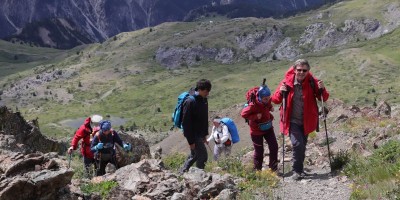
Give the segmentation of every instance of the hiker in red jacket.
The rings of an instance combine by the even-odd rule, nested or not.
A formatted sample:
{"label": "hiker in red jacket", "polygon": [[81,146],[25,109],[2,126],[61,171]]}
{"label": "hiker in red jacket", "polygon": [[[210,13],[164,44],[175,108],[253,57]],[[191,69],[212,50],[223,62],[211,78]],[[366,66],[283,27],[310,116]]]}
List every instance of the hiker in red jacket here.
{"label": "hiker in red jacket", "polygon": [[309,72],[310,66],[307,60],[303,59],[299,59],[294,64],[286,73],[284,79],[281,81],[272,97],[272,102],[276,104],[281,104],[285,94],[286,96],[286,109],[280,108],[280,114],[281,118],[280,123],[280,131],[285,135],[289,135],[293,148],[293,179],[298,180],[302,178],[306,175],[304,172],[304,164],[306,147],[308,136],[311,133],[317,130],[318,122],[318,107],[316,99],[321,100],[321,95],[320,91],[322,91],[322,96],[324,101],[328,100],[329,95],[322,81],[317,79]]}
{"label": "hiker in red jacket", "polygon": [[96,165],[93,152],[91,152],[90,148],[91,142],[91,138],[92,134],[95,134],[99,129],[99,124],[103,117],[99,115],[93,115],[92,117],[88,117],[75,133],[73,139],[72,137],[71,145],[68,150],[68,154],[71,154],[73,150],[76,150],[78,146],[78,142],[82,139],[81,146],[81,153],[83,157],[84,161],[85,170],[88,176],[90,173],[90,166],[93,164],[97,169]]}
{"label": "hiker in red jacket", "polygon": [[278,146],[276,138],[272,124],[273,117],[270,112],[274,110],[273,109],[270,98],[271,94],[270,89],[266,85],[262,85],[259,89],[255,94],[256,98],[250,102],[247,107],[243,108],[241,115],[244,118],[249,120],[250,132],[251,138],[253,142],[254,150],[253,163],[254,161],[254,170],[261,170],[263,162],[264,154],[264,138],[268,144],[269,152],[269,168],[273,171],[277,171],[278,167]]}

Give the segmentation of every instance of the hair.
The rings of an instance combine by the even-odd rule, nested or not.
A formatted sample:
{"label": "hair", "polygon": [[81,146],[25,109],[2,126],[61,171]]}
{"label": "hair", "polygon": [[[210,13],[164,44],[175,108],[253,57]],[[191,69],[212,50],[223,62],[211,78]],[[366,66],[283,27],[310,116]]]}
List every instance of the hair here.
{"label": "hair", "polygon": [[297,66],[300,65],[306,65],[309,70],[310,68],[309,62],[305,59],[299,59],[295,61],[293,65],[293,67],[295,70]]}
{"label": "hair", "polygon": [[199,90],[206,90],[210,91],[212,86],[210,81],[206,79],[202,79],[198,81],[196,85],[196,89]]}
{"label": "hair", "polygon": [[221,119],[221,117],[217,115],[218,116],[213,117],[213,122],[215,122],[219,123]]}

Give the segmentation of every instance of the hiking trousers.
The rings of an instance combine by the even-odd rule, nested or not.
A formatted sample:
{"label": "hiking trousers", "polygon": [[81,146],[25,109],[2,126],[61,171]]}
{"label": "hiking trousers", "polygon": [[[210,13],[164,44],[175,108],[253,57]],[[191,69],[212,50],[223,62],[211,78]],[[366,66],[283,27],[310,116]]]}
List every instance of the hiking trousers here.
{"label": "hiking trousers", "polygon": [[[97,165],[94,158],[88,158],[84,156],[83,157],[84,165],[86,176],[89,177],[93,176],[93,172],[97,170]],[[92,164],[94,167],[94,169],[91,168]]]}
{"label": "hiking trousers", "polygon": [[205,164],[208,158],[207,150],[204,143],[202,138],[196,138],[195,143],[195,148],[190,150],[190,153],[187,158],[181,171],[184,172],[188,171],[191,166],[196,162],[196,167],[200,169],[204,169],[205,168]]}
{"label": "hiking trousers", "polygon": [[264,155],[264,143],[263,145],[264,139],[265,139],[268,145],[269,153],[269,168],[273,171],[277,171],[278,167],[278,145],[274,131],[273,127],[265,131],[263,135],[251,135],[251,138],[253,142],[254,150],[253,160],[254,164],[254,169],[257,170],[261,170],[262,168],[263,161]]}
{"label": "hiking trousers", "polygon": [[226,156],[224,157],[226,157],[230,155],[231,151],[232,145],[228,146],[226,146],[222,144],[222,146],[220,146],[217,144],[215,144],[214,147],[213,157],[216,162],[222,153]]}
{"label": "hiking trousers", "polygon": [[293,171],[299,173],[305,172],[304,171],[304,166],[305,154],[308,137],[309,136],[304,134],[304,129],[303,125],[301,125],[294,123],[290,123],[290,129],[289,133],[291,142],[293,147],[293,159],[292,157],[293,163]]}

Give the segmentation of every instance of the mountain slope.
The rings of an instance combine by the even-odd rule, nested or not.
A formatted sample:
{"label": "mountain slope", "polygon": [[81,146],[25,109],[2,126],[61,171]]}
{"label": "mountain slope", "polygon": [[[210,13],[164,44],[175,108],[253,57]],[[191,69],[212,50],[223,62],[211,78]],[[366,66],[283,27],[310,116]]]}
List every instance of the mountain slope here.
{"label": "mountain slope", "polygon": [[[397,97],[399,92],[397,75],[400,61],[395,52],[399,52],[399,41],[398,18],[392,17],[399,13],[399,4],[394,1],[385,1],[373,6],[380,9],[369,9],[370,5],[360,0],[341,2],[323,10],[281,20],[248,18],[244,19],[222,20],[186,23],[167,23],[154,27],[128,33],[123,33],[101,44],[90,45],[81,50],[71,50],[68,58],[49,64],[30,65],[35,67],[34,76],[9,77],[0,83],[3,88],[2,101],[7,104],[17,106],[29,118],[40,118],[42,132],[48,134],[61,136],[73,129],[61,126],[60,120],[80,118],[94,113],[107,114],[124,119],[126,128],[137,127],[159,132],[167,130],[171,126],[170,118],[177,94],[188,89],[200,78],[209,78],[214,85],[210,98],[210,110],[214,112],[245,101],[244,94],[247,89],[260,83],[263,77],[267,77],[267,84],[274,90],[293,59],[304,57],[310,60],[312,67],[311,71],[319,78],[324,80],[332,96],[345,102],[370,105],[379,100],[386,100],[394,104],[399,103]],[[368,29],[359,25],[371,21],[375,24],[375,19],[380,23],[377,29]],[[164,58],[176,56],[171,62],[177,65],[169,65]],[[362,10],[363,12],[352,13],[342,16],[350,10]],[[323,24],[321,29],[312,29],[319,24]],[[392,30],[385,33],[380,31],[385,29]]]}
{"label": "mountain slope", "polygon": [[[262,9],[258,11],[252,10],[266,3],[256,2],[232,1],[228,2],[223,1],[212,4],[212,0],[99,0],[87,0],[81,1],[71,0],[39,1],[9,0],[0,2],[0,7],[3,13],[0,17],[0,25],[2,28],[0,32],[0,38],[17,38],[27,43],[31,42],[35,42],[35,44],[60,48],[68,48],[82,44],[97,42],[101,42],[119,33],[141,29],[141,28],[154,26],[164,22],[177,21],[182,21],[191,10],[206,7],[217,7],[221,4],[226,5],[239,5],[244,4],[248,5],[247,16],[258,16],[261,11],[269,12],[273,10],[277,12],[300,11],[322,5],[330,1],[322,0],[305,0],[300,3],[288,0],[274,1],[268,1],[267,5],[262,6],[269,9]],[[33,30],[37,30],[43,27],[43,23],[50,24],[56,28],[51,28],[47,27],[48,34],[52,41],[49,41],[40,34]],[[63,29],[74,30],[74,34],[70,34],[71,31],[62,31],[62,33],[68,33],[67,36],[61,37],[60,31],[52,32],[58,29]],[[73,27],[64,24],[50,23],[54,19],[66,21]],[[234,15],[230,14],[231,17],[237,17],[242,15]],[[232,12],[241,12],[245,10],[237,11],[235,8]],[[70,43],[67,45],[63,44],[66,40]],[[52,42],[56,44],[48,44]]]}

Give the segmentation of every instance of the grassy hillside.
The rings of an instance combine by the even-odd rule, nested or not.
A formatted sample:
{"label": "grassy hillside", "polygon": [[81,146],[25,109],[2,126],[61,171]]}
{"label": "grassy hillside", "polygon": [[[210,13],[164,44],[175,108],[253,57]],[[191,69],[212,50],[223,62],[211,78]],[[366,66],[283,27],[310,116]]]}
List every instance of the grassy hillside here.
{"label": "grassy hillside", "polygon": [[[33,71],[25,71],[34,67],[42,69],[56,68],[74,70],[80,75],[44,83],[43,90],[49,91],[64,90],[68,99],[61,101],[60,97],[34,98],[30,104],[19,108],[28,119],[39,118],[42,131],[49,135],[60,137],[73,133],[73,129],[60,126],[59,120],[82,117],[97,113],[125,118],[127,127],[136,125],[142,128],[165,131],[171,126],[170,117],[178,94],[194,85],[199,78],[209,78],[213,84],[209,102],[211,110],[219,110],[245,101],[244,92],[252,86],[259,85],[262,79],[267,77],[267,84],[274,90],[292,61],[265,61],[245,60],[232,64],[221,64],[204,61],[200,66],[169,70],[159,65],[154,59],[156,50],[160,47],[188,47],[200,45],[207,47],[220,48],[225,47],[236,48],[235,36],[262,31],[275,25],[283,27],[285,36],[297,38],[308,24],[318,21],[340,23],[347,19],[353,19],[371,17],[382,19],[381,12],[386,4],[393,1],[374,1],[354,0],[340,3],[324,10],[310,12],[287,19],[281,20],[251,18],[227,20],[216,20],[212,23],[206,22],[178,23],[167,23],[154,27],[128,33],[123,33],[101,44],[95,44],[69,51],[24,47],[12,44],[0,43],[0,59],[2,70],[1,79],[9,83]],[[396,76],[399,72],[400,58],[396,52],[400,52],[399,41],[400,31],[397,30],[378,39],[362,41],[338,48],[329,49],[319,52],[311,52],[301,56],[308,59],[312,66],[311,71],[319,78],[324,80],[332,97],[350,104],[372,105],[374,101],[387,100],[394,105],[399,103],[398,97],[400,83]],[[320,12],[332,14],[317,20],[306,20]],[[7,100],[7,104],[13,107],[19,103],[18,99]],[[21,60],[12,60],[15,54],[21,54]],[[32,60],[22,60],[26,57]],[[240,55],[240,49],[236,49]]]}

